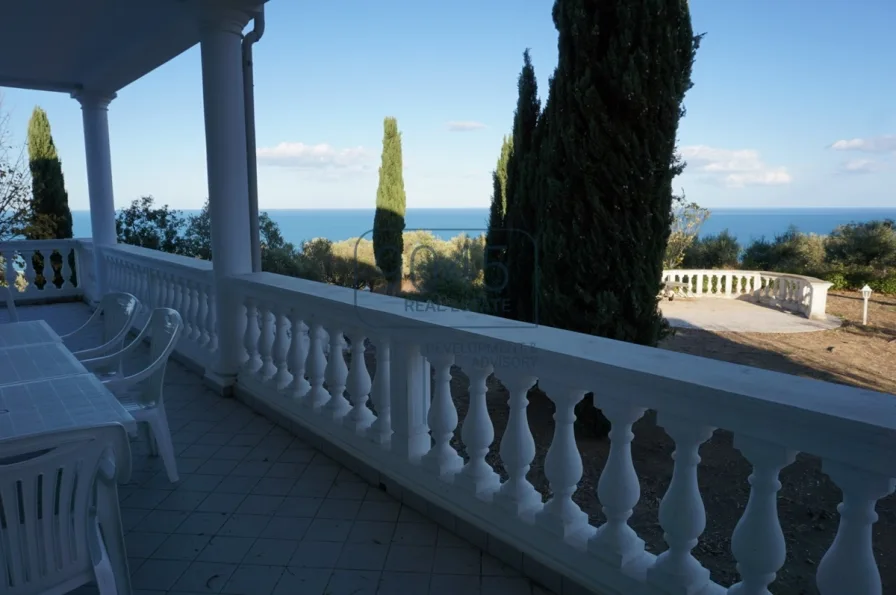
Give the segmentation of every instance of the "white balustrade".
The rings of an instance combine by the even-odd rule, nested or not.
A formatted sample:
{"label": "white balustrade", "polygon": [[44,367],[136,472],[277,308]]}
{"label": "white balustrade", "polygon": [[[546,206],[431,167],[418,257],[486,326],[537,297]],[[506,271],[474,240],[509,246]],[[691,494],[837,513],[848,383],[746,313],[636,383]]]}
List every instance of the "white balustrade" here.
{"label": "white balustrade", "polygon": [[[767,272],[732,270],[696,270],[676,269],[663,271],[662,278],[664,283],[679,283],[685,286],[676,292],[683,296],[696,298],[707,297],[737,299],[746,299],[760,303],[773,305],[803,314],[809,318],[825,319],[826,315],[826,305],[827,293],[832,283],[811,277],[790,274]],[[668,291],[676,291],[673,285]]]}
{"label": "white balustrade", "polygon": [[[259,272],[228,279],[241,311],[220,313],[214,298],[211,263],[128,246],[103,247],[101,254],[109,289],[134,293],[147,307],[178,307],[188,327],[177,350],[202,365],[218,350],[218,317],[235,316],[245,321],[246,362],[238,377],[236,390],[274,405],[294,422],[357,457],[408,490],[487,531],[594,591],[650,595],[766,595],[775,591],[775,577],[785,563],[786,546],[777,513],[778,474],[801,451],[823,459],[823,469],[843,492],[838,533],[816,571],[820,595],[884,594],[871,543],[876,502],[894,491],[896,430],[890,396],[546,328],[519,329],[511,322],[464,312],[409,309],[403,300]],[[699,450],[717,427],[734,433],[736,447],[752,467],[750,495],[731,540],[739,577],[734,585],[716,585],[692,554],[706,526],[706,513],[698,486]],[[669,548],[655,557],[628,522],[641,494],[632,458],[633,424],[650,409],[675,443],[673,475],[657,515]],[[796,276],[747,271],[676,271],[665,271],[666,279],[687,284],[692,295],[786,302],[812,316],[828,287]],[[57,263],[61,276],[79,284],[41,289],[89,295],[94,252],[89,242],[70,240],[44,245],[23,242],[0,244],[5,273],[36,280],[32,253],[75,253],[74,270],[67,269],[67,256]],[[595,404],[611,422],[610,445],[595,493],[574,495],[584,472],[574,433],[576,404],[593,389]],[[537,450],[527,417],[528,394],[535,382],[554,404],[554,430],[542,468],[549,490],[526,479]],[[486,382],[493,371],[508,392],[509,413],[495,460],[489,454],[496,434],[488,408],[498,405]],[[582,497],[600,505],[607,521],[594,526],[577,503]],[[452,395],[452,368],[457,365],[470,381],[467,395]],[[500,356],[522,343],[536,345],[529,360]],[[454,402],[463,398],[468,408],[460,420]],[[344,331],[350,341],[350,364],[346,365]],[[500,463],[507,478],[502,484],[494,463]],[[372,357],[372,374],[364,357]],[[457,449],[469,456],[465,465]]]}
{"label": "white balustrade", "polygon": [[19,240],[0,243],[0,268],[5,282],[12,280],[11,288],[17,304],[23,302],[52,300],[84,295],[84,280],[89,277],[89,272],[92,268],[92,261],[84,256],[84,251],[78,240]]}

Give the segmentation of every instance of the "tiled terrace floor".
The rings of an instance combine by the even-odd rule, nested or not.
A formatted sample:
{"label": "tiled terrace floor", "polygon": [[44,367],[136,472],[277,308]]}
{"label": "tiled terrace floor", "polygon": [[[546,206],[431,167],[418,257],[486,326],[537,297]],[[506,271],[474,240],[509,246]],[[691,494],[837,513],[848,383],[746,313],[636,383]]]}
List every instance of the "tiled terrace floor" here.
{"label": "tiled terrace floor", "polygon": [[[119,491],[135,595],[190,595],[213,593],[244,595],[443,595],[544,595],[548,592],[524,579],[515,571],[423,517],[237,401],[218,397],[204,386],[200,377],[173,360],[168,366],[165,398],[181,479],[176,485],[169,482],[160,459],[149,457],[143,443],[132,443],[134,470],[131,482]],[[43,318],[61,334],[82,325],[89,313],[86,305],[77,303],[18,308],[21,320]],[[76,591],[77,595],[96,594],[96,587],[88,586]],[[0,310],[0,322],[5,322],[5,310]]]}

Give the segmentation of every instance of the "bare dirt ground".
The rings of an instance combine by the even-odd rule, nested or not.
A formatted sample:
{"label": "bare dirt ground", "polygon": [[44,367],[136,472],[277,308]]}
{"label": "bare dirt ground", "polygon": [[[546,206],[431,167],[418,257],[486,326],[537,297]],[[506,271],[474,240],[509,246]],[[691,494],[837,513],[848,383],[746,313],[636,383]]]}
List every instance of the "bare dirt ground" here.
{"label": "bare dirt ground", "polygon": [[[835,294],[829,297],[828,311],[844,319],[843,327],[830,331],[784,335],[683,331],[666,341],[661,348],[798,375],[896,393],[896,298],[875,297],[869,308],[869,326],[861,327],[862,300],[854,294]],[[840,490],[821,472],[819,459],[801,454],[795,463],[782,471],[779,513],[787,544],[787,560],[771,590],[782,595],[808,595],[817,593],[814,580],[817,565],[834,538],[838,524],[837,506],[841,500]],[[720,430],[701,448],[700,487],[706,509],[707,527],[694,554],[711,572],[712,579],[726,586],[737,582],[736,563],[730,551],[730,538],[748,500],[750,466],[732,446],[732,434]],[[635,425],[632,455],[643,493],[630,521],[651,552],[658,553],[666,549],[658,519],[658,504],[671,479],[673,443],[656,423],[652,411]],[[609,449],[608,441],[594,438],[588,428],[577,428],[577,443],[583,460],[584,474],[574,498],[596,525],[605,521],[595,492]],[[896,593],[896,504],[892,495],[878,504],[879,521],[874,528],[874,549],[883,580],[883,593]],[[528,477],[545,499],[551,494],[544,473],[544,460],[553,434],[552,403],[537,390],[530,393],[529,420],[538,451]],[[493,376],[489,381],[488,406],[496,435],[487,459],[506,477],[497,451],[508,420],[507,391]],[[464,419],[468,405],[468,380],[459,368],[453,369],[452,391],[460,420]],[[453,443],[466,458],[460,438],[460,422]]]}

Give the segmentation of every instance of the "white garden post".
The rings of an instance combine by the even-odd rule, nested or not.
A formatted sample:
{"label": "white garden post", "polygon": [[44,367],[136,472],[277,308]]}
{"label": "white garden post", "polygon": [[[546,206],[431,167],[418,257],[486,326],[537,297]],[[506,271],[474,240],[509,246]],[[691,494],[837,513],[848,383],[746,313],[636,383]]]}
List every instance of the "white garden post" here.
{"label": "white garden post", "polygon": [[868,304],[870,297],[872,293],[872,289],[866,284],[861,290],[861,294],[863,298],[863,326],[867,324]]}

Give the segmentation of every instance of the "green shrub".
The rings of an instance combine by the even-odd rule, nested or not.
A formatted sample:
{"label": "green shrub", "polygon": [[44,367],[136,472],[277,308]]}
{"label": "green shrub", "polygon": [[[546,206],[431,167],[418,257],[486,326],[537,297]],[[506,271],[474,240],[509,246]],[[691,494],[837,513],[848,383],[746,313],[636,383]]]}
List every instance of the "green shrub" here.
{"label": "green shrub", "polygon": [[832,284],[831,289],[840,291],[845,290],[850,288],[849,282],[844,274],[840,272],[833,272],[835,273],[830,273],[823,278]]}
{"label": "green shrub", "polygon": [[737,268],[741,248],[735,237],[726,229],[722,233],[697,238],[685,249],[682,264],[685,269],[718,269]]}
{"label": "green shrub", "polygon": [[888,269],[896,268],[896,223],[892,220],[877,220],[860,223],[852,223],[838,227],[828,236],[825,246],[825,253],[828,261],[833,264],[843,266],[868,267],[886,273]]}
{"label": "green shrub", "polygon": [[785,233],[777,236],[771,242],[763,238],[755,240],[745,249],[742,260],[743,269],[769,271],[814,276],[824,275],[829,268],[825,260],[825,237],[814,234],[804,234],[792,225]]}
{"label": "green shrub", "polygon": [[885,295],[896,295],[896,275],[892,275],[879,279],[871,280],[868,284],[872,290]]}

